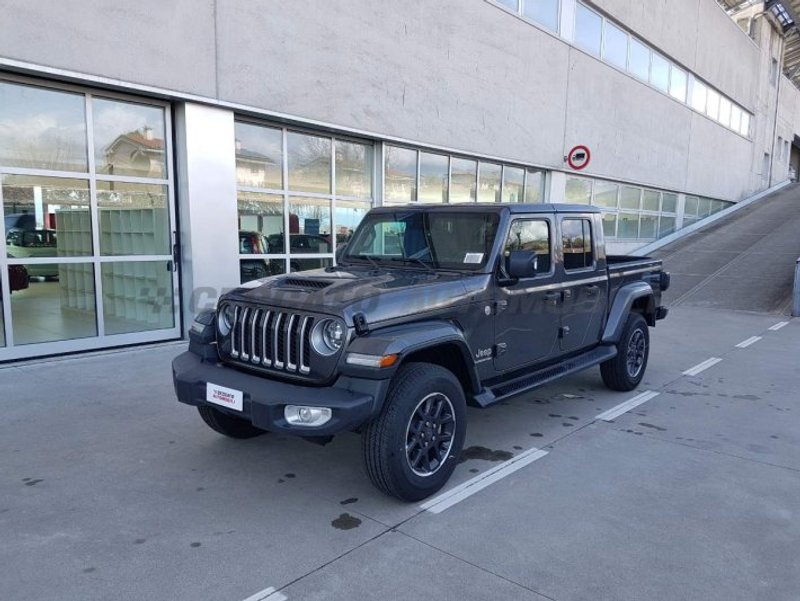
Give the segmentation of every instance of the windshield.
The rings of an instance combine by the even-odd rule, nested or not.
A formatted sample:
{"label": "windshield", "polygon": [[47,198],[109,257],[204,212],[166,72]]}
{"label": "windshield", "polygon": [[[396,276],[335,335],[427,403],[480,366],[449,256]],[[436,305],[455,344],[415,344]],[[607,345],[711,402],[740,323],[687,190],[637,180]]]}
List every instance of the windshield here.
{"label": "windshield", "polygon": [[475,271],[481,269],[489,258],[497,231],[499,218],[496,213],[405,211],[389,213],[377,213],[366,216],[347,247],[344,259],[362,259],[368,261],[417,265],[421,263],[433,268]]}

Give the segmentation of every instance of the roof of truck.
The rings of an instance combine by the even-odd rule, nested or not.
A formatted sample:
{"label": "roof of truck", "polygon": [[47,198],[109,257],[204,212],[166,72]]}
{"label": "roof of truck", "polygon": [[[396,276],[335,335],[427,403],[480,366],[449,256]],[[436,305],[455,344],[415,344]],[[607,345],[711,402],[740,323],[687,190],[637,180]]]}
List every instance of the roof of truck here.
{"label": "roof of truck", "polygon": [[499,203],[495,204],[487,203],[424,204],[420,203],[411,203],[409,204],[384,206],[372,209],[376,211],[392,211],[400,209],[407,209],[431,211],[439,211],[466,210],[479,212],[500,211],[506,210],[513,214],[528,213],[599,213],[600,209],[588,205],[570,204],[553,204]]}

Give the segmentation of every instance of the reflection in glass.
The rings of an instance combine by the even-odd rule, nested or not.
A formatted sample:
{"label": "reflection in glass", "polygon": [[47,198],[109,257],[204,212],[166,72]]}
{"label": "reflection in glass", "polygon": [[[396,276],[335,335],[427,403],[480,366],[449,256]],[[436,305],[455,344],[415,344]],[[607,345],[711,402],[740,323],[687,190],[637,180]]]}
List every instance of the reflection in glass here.
{"label": "reflection in glass", "polygon": [[284,227],[283,196],[239,191],[238,197],[239,245],[241,254],[278,254],[286,252],[283,239]]}
{"label": "reflection in glass", "polygon": [[695,78],[692,85],[691,104],[692,108],[702,113],[705,113],[707,102],[707,86]]}
{"label": "reflection in glass", "polygon": [[750,126],[750,122],[751,118],[750,114],[743,112],[741,118],[739,133],[745,137],[749,137]]}
{"label": "reflection in glass", "polygon": [[675,213],[677,209],[677,194],[664,192],[662,195],[662,206],[661,211],[667,213]]}
{"label": "reflection in glass", "polygon": [[16,175],[5,175],[0,179],[2,186],[7,252],[12,258],[71,256],[84,256],[92,254],[92,244],[89,188],[88,181],[38,176]]}
{"label": "reflection in glass", "polygon": [[94,98],[92,104],[95,161],[97,174],[128,175],[163,179],[167,177],[165,146],[165,124],[164,109],[160,107],[113,100],[98,99]]}
{"label": "reflection in glass", "polygon": [[174,328],[174,312],[172,272],[168,268],[168,261],[103,262],[101,270],[105,333],[109,335]]}
{"label": "reflection in glass", "polygon": [[373,150],[372,146],[362,144],[346,142],[337,140],[335,144],[335,155],[336,195],[368,199],[372,198],[372,182]]}
{"label": "reflection in glass", "polygon": [[738,106],[734,104],[731,108],[730,128],[734,131],[738,132],[740,130],[741,124],[742,110]]}
{"label": "reflection in glass", "polygon": [[620,201],[620,208],[638,210],[640,207],[640,203],[641,189],[627,186],[623,186],[621,190]]}
{"label": "reflection in glass", "polygon": [[572,177],[568,177],[566,183],[565,202],[576,204],[589,204],[591,199],[592,187],[592,180]]}
{"label": "reflection in glass", "polygon": [[500,202],[501,179],[502,165],[498,164],[479,162],[479,168],[478,191],[478,202],[487,203],[491,203]]}
{"label": "reflection in glass", "polygon": [[276,189],[283,189],[282,168],[282,130],[245,123],[235,122],[236,165],[237,183],[243,186]]}
{"label": "reflection in glass", "polygon": [[652,58],[650,76],[650,83],[661,91],[667,92],[669,87],[669,75],[670,63],[663,57],[657,53],[653,53]]}
{"label": "reflection in glass", "polygon": [[690,196],[686,195],[685,202],[684,215],[691,216],[697,216],[698,212],[699,202],[699,198],[695,196]]}
{"label": "reflection in glass", "polygon": [[243,258],[240,261],[240,283],[245,283],[254,280],[286,273],[285,259]]}
{"label": "reflection in glass", "polygon": [[699,198],[698,216],[703,217],[708,217],[711,213],[711,200],[708,198]]}
{"label": "reflection in glass", "polygon": [[559,0],[525,0],[523,11],[523,15],[533,20],[554,32],[558,32],[559,4]]}
{"label": "reflection in glass", "polygon": [[168,194],[166,186],[156,185],[97,181],[97,200],[99,209],[100,251],[102,255],[163,255],[171,253],[170,230],[170,222],[168,208]]}
{"label": "reflection in glass", "polygon": [[516,11],[518,10],[518,0],[498,0],[499,3],[508,7]]}
{"label": "reflection in glass", "polygon": [[[21,266],[9,266],[9,277],[12,294],[15,289],[15,281],[20,283],[18,285],[23,286],[22,282],[24,278],[24,286],[28,287],[27,276]],[[3,299],[2,289],[0,289],[0,347],[5,347],[6,343],[4,322]]]}
{"label": "reflection in glass", "polygon": [[385,150],[385,188],[384,199],[390,203],[407,203],[416,201],[416,186],[417,152],[414,150],[386,145]]}
{"label": "reflection in glass", "polygon": [[619,185],[614,183],[603,181],[596,181],[594,187],[594,200],[593,204],[596,206],[613,208],[617,208],[617,200]]}
{"label": "reflection in glass", "polygon": [[602,218],[603,229],[605,237],[612,238],[616,237],[617,215],[614,213],[603,213]]}
{"label": "reflection in glass", "polygon": [[659,206],[660,202],[660,194],[658,191],[650,190],[644,190],[643,195],[642,206],[643,210],[648,211],[653,211],[658,212],[660,208]]}
{"label": "reflection in glass", "polygon": [[0,82],[0,165],[12,167],[86,172],[88,168],[85,108],[84,95],[4,82]]}
{"label": "reflection in glass", "polygon": [[721,97],[720,102],[719,118],[719,122],[726,127],[729,127],[731,123],[731,113],[732,105],[731,101],[724,97]]}
{"label": "reflection in glass", "polygon": [[614,65],[623,69],[626,69],[628,50],[628,34],[608,21],[606,20],[603,43],[603,59]]}
{"label": "reflection in glass", "polygon": [[475,202],[476,198],[477,162],[473,160],[460,158],[451,158],[451,167],[450,202],[454,203]]}
{"label": "reflection in glass", "polygon": [[686,102],[687,92],[687,86],[688,84],[686,72],[678,68],[674,65],[671,65],[671,69],[669,91],[670,95],[682,102]]}
{"label": "reflection in glass", "polygon": [[660,238],[675,232],[676,218],[674,217],[660,216],[659,231],[658,237]]}
{"label": "reflection in glass", "polygon": [[331,139],[322,137],[302,134],[290,131],[287,135],[288,186],[290,190],[300,192],[324,193],[328,195],[331,191]]}
{"label": "reflection in glass", "polygon": [[602,19],[598,14],[592,11],[581,4],[577,4],[575,8],[575,26],[574,37],[576,45],[596,55],[600,54]]}
{"label": "reflection in glass", "polygon": [[328,258],[318,259],[312,259],[292,258],[290,261],[290,271],[293,272],[307,271],[316,269],[320,269],[328,267],[332,265],[332,259]]}
{"label": "reflection in glass", "polygon": [[331,238],[331,200],[325,200],[294,197],[289,200],[290,245],[289,252],[293,254],[319,254],[332,253]]}
{"label": "reflection in glass", "polygon": [[336,243],[339,245],[346,243],[350,238],[359,224],[370,208],[370,203],[366,202],[347,201],[337,200],[335,212],[336,234]]}
{"label": "reflection in glass", "polygon": [[638,237],[639,219],[638,214],[622,213],[618,215],[618,224],[617,239],[634,239]]}
{"label": "reflection in glass", "polygon": [[639,237],[643,239],[654,239],[657,237],[658,223],[658,216],[641,215],[640,230]]}
{"label": "reflection in glass", "polygon": [[530,203],[540,203],[544,202],[544,172],[539,170],[529,170],[527,172],[525,195],[525,202]]}
{"label": "reflection in glass", "polygon": [[503,197],[501,201],[511,203],[523,202],[524,180],[525,173],[524,169],[520,168],[505,166],[503,169]]}
{"label": "reflection in glass", "polygon": [[706,114],[712,119],[717,120],[719,115],[720,94],[713,89],[709,88],[707,92],[707,99]]}
{"label": "reflection in glass", "polygon": [[651,51],[648,47],[631,36],[629,50],[628,69],[633,75],[646,82],[649,81],[649,75]]}
{"label": "reflection in glass", "polygon": [[[27,288],[14,292],[11,297],[11,304],[14,344],[19,345],[68,340],[97,336],[94,278],[93,264],[89,263],[63,263],[49,267],[52,272],[58,274],[57,281],[50,281],[33,279]],[[29,271],[32,265],[28,264],[24,268]]]}
{"label": "reflection in glass", "polygon": [[422,152],[420,154],[420,187],[418,201],[428,203],[446,203],[448,200],[448,177],[449,161],[448,156]]}

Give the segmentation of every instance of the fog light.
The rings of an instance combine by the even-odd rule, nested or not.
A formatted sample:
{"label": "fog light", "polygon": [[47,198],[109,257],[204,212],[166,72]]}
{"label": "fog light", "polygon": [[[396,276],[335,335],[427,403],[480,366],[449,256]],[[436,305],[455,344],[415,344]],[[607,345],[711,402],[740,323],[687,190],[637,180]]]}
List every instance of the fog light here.
{"label": "fog light", "polygon": [[332,412],[330,408],[322,407],[317,407],[286,405],[284,412],[285,419],[288,423],[296,426],[313,427],[318,427],[323,425],[329,421],[332,416]]}

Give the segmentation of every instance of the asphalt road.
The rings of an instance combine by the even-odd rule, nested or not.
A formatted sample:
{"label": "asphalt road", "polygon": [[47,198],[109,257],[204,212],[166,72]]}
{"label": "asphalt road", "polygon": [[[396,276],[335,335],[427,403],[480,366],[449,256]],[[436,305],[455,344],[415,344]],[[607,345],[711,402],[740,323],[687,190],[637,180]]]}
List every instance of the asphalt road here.
{"label": "asphalt road", "polygon": [[[224,439],[206,427],[194,410],[174,401],[168,361],[184,347],[175,344],[0,368],[0,598],[4,601],[57,600],[276,601],[291,599],[615,600],[797,601],[800,587],[800,321],[778,316],[678,306],[652,333],[652,355],[643,386],[627,395],[604,389],[597,368],[488,410],[470,409],[465,455],[445,493],[428,503],[403,504],[373,490],[361,468],[358,436],[345,434],[326,447],[272,434],[244,442]],[[607,422],[597,417],[634,398],[643,402]]]}

